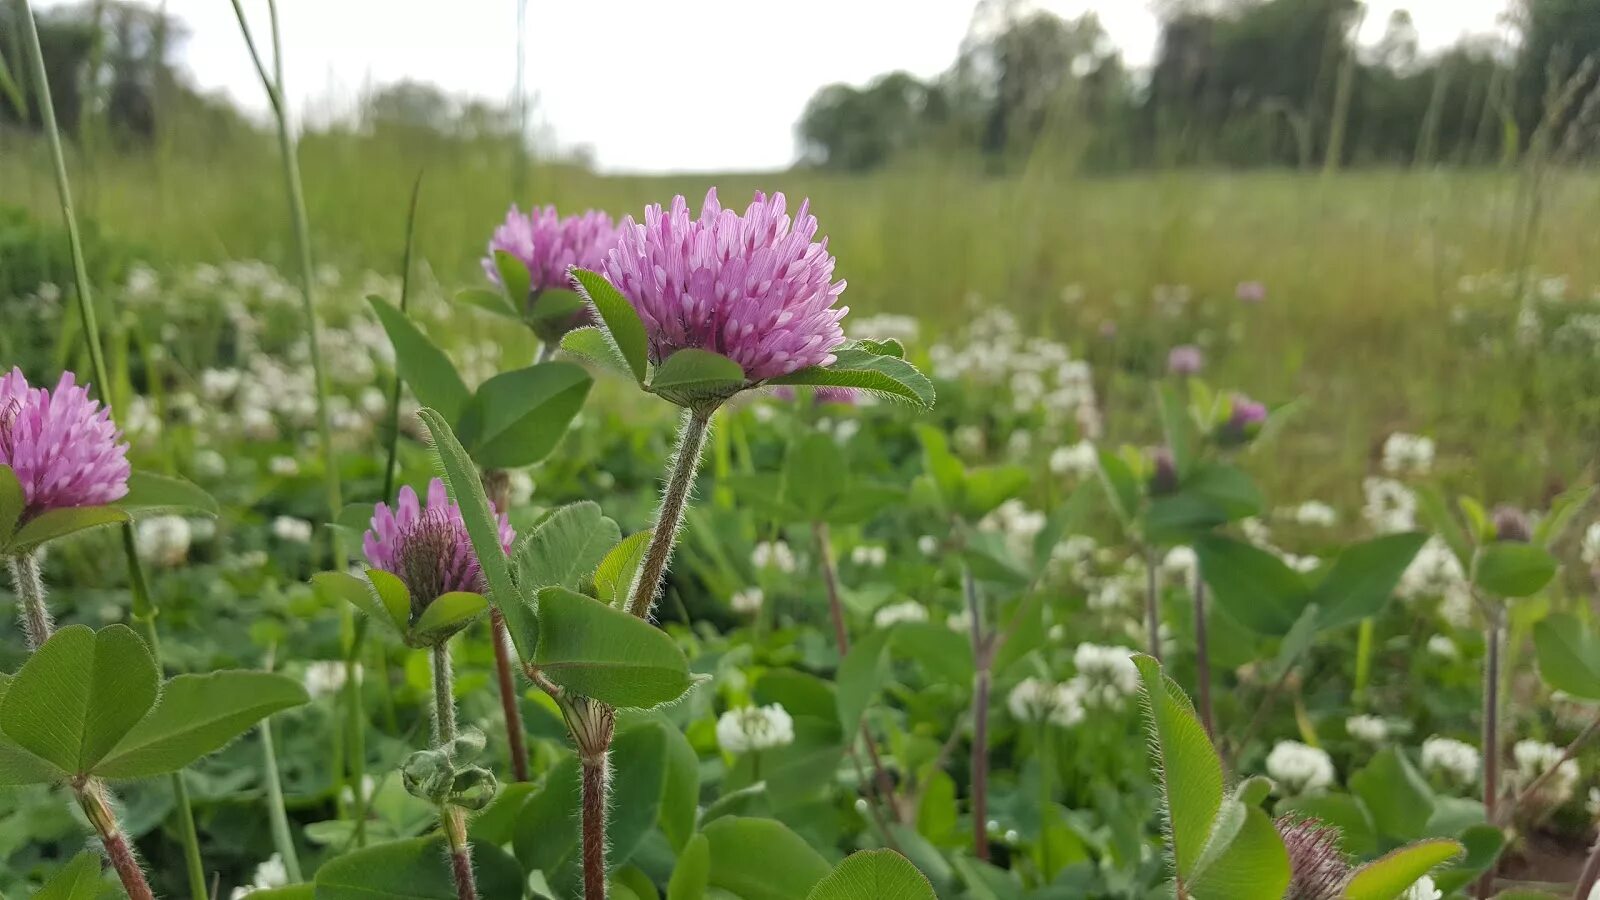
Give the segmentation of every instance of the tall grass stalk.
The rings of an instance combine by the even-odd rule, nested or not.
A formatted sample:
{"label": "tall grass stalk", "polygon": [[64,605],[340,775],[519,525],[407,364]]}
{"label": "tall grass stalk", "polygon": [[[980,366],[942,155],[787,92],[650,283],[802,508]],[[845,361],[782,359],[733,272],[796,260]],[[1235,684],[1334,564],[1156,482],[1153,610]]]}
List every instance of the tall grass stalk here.
{"label": "tall grass stalk", "polygon": [[[315,301],[315,276],[304,193],[284,90],[281,38],[276,0],[267,0],[271,29],[273,64],[270,74],[259,51],[240,0],[231,1],[250,55],[273,111],[296,248],[296,258],[307,330],[307,339],[316,390],[317,427],[324,474],[324,490],[329,523],[336,521],[342,508],[340,478],[333,446],[326,373],[321,351],[320,328]],[[338,530],[328,526],[326,530],[333,568],[342,568],[344,557]]]}
{"label": "tall grass stalk", "polygon": [[[289,824],[282,788],[271,721],[270,717],[264,717],[258,725],[257,729],[263,752],[263,782],[266,791],[269,826],[275,850],[282,860],[289,883],[296,884],[302,880],[301,868]],[[269,649],[263,669],[269,671],[273,668],[274,652]]]}
{"label": "tall grass stalk", "polygon": [[[48,143],[60,205],[67,233],[73,270],[76,301],[93,374],[94,385],[109,410],[113,407],[108,373],[76,214],[37,27],[29,0],[21,0],[20,6],[23,33],[41,118]],[[155,626],[156,610],[149,591],[132,524],[124,523],[120,530],[130,582],[133,617],[143,624],[147,642],[159,672],[162,667],[159,636]],[[186,872],[193,900],[207,900],[208,894],[190,798],[180,771],[170,776],[183,847]],[[100,831],[110,853],[114,837],[125,841],[118,831]],[[128,873],[118,867],[129,894],[138,897]],[[142,876],[136,864],[131,869]]]}

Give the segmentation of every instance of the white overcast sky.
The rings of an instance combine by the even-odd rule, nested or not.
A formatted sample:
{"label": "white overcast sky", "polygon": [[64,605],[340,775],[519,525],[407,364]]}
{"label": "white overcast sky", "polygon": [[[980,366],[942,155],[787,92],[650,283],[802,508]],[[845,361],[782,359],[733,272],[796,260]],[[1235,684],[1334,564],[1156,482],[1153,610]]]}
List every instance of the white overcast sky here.
{"label": "white overcast sky", "polygon": [[[794,124],[816,87],[833,82],[861,83],[882,72],[903,69],[924,77],[937,75],[953,61],[976,0],[528,0],[527,83],[537,97],[534,119],[549,125],[562,145],[588,145],[602,168],[613,171],[743,170],[784,167],[796,156]],[[279,0],[290,100],[297,112],[347,108],[364,88],[407,78],[433,82],[450,91],[505,101],[512,93],[516,61],[516,0]],[[266,108],[228,0],[167,0],[167,10],[183,21],[191,35],[181,59],[196,85],[220,91],[250,110]],[[1411,11],[1425,51],[1449,44],[1464,34],[1490,32],[1508,0],[1370,0],[1363,40],[1375,40],[1396,7]],[[1037,4],[1068,16],[1093,9],[1131,66],[1147,63],[1159,31],[1146,0],[1038,0]],[[266,40],[266,0],[242,0],[256,22],[257,40]]]}

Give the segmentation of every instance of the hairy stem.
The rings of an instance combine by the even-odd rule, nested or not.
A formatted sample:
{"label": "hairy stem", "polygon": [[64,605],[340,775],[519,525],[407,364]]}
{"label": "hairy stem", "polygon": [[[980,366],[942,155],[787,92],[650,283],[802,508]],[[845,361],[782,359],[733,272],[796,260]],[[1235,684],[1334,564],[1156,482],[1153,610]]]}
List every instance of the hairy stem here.
{"label": "hairy stem", "polygon": [[1209,739],[1215,744],[1216,733],[1211,691],[1211,670],[1209,657],[1205,592],[1205,584],[1198,570],[1194,574],[1193,597],[1195,626],[1198,712]]}
{"label": "hairy stem", "polygon": [[110,863],[131,900],[155,900],[140,864],[135,857],[130,844],[107,800],[103,786],[97,780],[89,779],[74,785],[74,792],[81,808],[103,843]]}
{"label": "hairy stem", "polygon": [[628,609],[630,613],[641,618],[648,618],[652,607],[660,592],[662,582],[684,514],[704,446],[712,411],[685,410],[677,447],[669,466],[668,480],[654,525],[651,538]]}
{"label": "hairy stem", "polygon": [[987,861],[990,855],[987,830],[988,822],[988,719],[991,684],[991,653],[983,627],[983,602],[970,569],[963,566],[962,574],[964,594],[970,621],[971,641],[975,663],[973,713],[973,739],[970,758],[974,853],[979,860]]}
{"label": "hairy stem", "polygon": [[606,874],[606,831],[609,782],[609,750],[595,759],[585,758],[582,765],[582,810],[581,817],[584,900],[605,900],[607,891]]}
{"label": "hairy stem", "polygon": [[30,651],[37,651],[54,631],[54,622],[47,605],[46,592],[40,572],[37,552],[26,552],[8,559],[8,565],[14,592],[18,599],[20,616]]}
{"label": "hairy stem", "polygon": [[[433,744],[435,749],[444,749],[458,734],[453,688],[453,673],[448,643],[442,642],[431,649],[433,696]],[[440,807],[441,825],[448,843],[453,876],[458,900],[476,900],[477,892],[471,857],[471,847],[467,840],[465,810],[447,802]]]}

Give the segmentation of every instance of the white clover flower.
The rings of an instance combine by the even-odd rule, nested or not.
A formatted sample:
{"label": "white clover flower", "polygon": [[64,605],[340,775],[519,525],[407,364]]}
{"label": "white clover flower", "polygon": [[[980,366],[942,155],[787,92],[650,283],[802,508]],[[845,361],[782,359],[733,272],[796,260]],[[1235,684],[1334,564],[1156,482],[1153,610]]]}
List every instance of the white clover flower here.
{"label": "white clover flower", "polygon": [[1108,578],[1090,588],[1087,598],[1088,607],[1092,610],[1103,612],[1125,609],[1138,593],[1120,578]]}
{"label": "white clover flower", "polygon": [[1389,738],[1389,727],[1387,722],[1380,717],[1368,715],[1357,715],[1347,718],[1346,722],[1347,732],[1356,739],[1373,744],[1382,744]]}
{"label": "white clover flower", "polygon": [[173,515],[163,515],[137,521],[136,540],[140,556],[158,566],[169,567],[180,565],[186,560],[193,538],[193,531],[187,519]]}
{"label": "white clover flower", "polygon": [[321,660],[308,663],[303,679],[307,692],[314,698],[332,695],[341,691],[346,683],[347,671],[344,662],[335,660]]}
{"label": "white clover flower", "polygon": [[1581,553],[1583,562],[1593,568],[1600,568],[1600,521],[1590,524],[1585,530],[1581,544]]}
{"label": "white clover flower", "polygon": [[227,473],[227,463],[225,458],[217,451],[208,448],[196,451],[192,463],[195,474],[205,478],[219,478]]}
{"label": "white clover flower", "polygon": [[1545,781],[1539,792],[1539,798],[1550,807],[1560,806],[1570,799],[1580,775],[1579,765],[1575,759],[1564,759],[1564,749],[1542,741],[1524,740],[1516,743],[1513,748],[1513,757],[1517,765],[1517,781],[1524,786],[1530,785],[1536,779],[1553,769],[1555,773]]}
{"label": "white clover flower", "polygon": [[764,592],[758,587],[750,587],[734,593],[729,599],[730,606],[734,612],[744,615],[753,615],[760,611],[764,603]]}
{"label": "white clover flower", "polygon": [[728,710],[719,717],[715,730],[719,748],[733,755],[788,746],[794,739],[793,720],[781,704],[774,703],[766,706],[749,706]]}
{"label": "white clover flower", "polygon": [[1337,524],[1338,516],[1333,507],[1321,501],[1310,500],[1280,511],[1280,515],[1300,525],[1316,527],[1330,527]]}
{"label": "white clover flower", "polygon": [[1198,570],[1198,557],[1192,548],[1180,545],[1172,548],[1164,557],[1161,563],[1161,568],[1164,575],[1182,584],[1188,584],[1192,582]]}
{"label": "white clover flower", "polygon": [[1027,678],[1018,683],[1007,696],[1007,707],[1013,718],[1020,722],[1037,723],[1046,723],[1065,728],[1079,724],[1085,719],[1085,713],[1081,699],[1069,685],[1057,685],[1035,678]]}
{"label": "white clover flower", "polygon": [[986,443],[984,432],[977,426],[968,424],[958,427],[953,434],[955,445],[960,452],[968,456],[977,456],[983,453]]}
{"label": "white clover flower", "polygon": [[280,477],[292,477],[298,475],[300,471],[300,465],[294,457],[280,455],[272,457],[268,463],[268,470],[270,474]]}
{"label": "white clover flower", "polygon": [[1421,746],[1421,762],[1425,771],[1440,774],[1457,787],[1467,787],[1476,783],[1480,773],[1481,756],[1477,748],[1462,741],[1435,735],[1426,739]]}
{"label": "white clover flower", "polygon": [[508,479],[508,499],[511,507],[520,507],[528,504],[531,500],[535,491],[535,482],[532,476],[524,469],[512,469],[507,471]]}
{"label": "white clover flower", "polygon": [[1458,646],[1452,638],[1446,635],[1436,634],[1429,638],[1426,645],[1428,652],[1447,660],[1458,660],[1460,656],[1460,651]]}
{"label": "white clover flower", "polygon": [[1431,877],[1425,875],[1410,886],[1395,900],[1441,900],[1443,893],[1437,887]]}
{"label": "white clover flower", "polygon": [[961,611],[947,616],[946,621],[947,628],[954,632],[965,635],[970,633],[972,621],[971,611],[964,609]]}
{"label": "white clover flower", "polygon": [[921,604],[915,601],[905,601],[882,607],[875,612],[873,621],[875,626],[880,629],[887,628],[902,622],[924,622],[928,620],[929,616],[927,609]]}
{"label": "white clover flower", "polygon": [[1098,453],[1094,444],[1087,439],[1071,445],[1056,448],[1050,455],[1048,464],[1051,472],[1057,475],[1068,475],[1078,478],[1086,478],[1095,476],[1099,467]]}
{"label": "white clover flower", "polygon": [[[373,776],[364,774],[361,781],[362,804],[369,804],[374,795],[377,783]],[[355,801],[355,795],[350,786],[346,785],[340,788],[340,799],[346,805],[353,805]]]}
{"label": "white clover flower", "polygon": [[887,563],[887,549],[881,546],[865,545],[858,545],[852,549],[851,558],[854,565],[877,568],[881,568]]}
{"label": "white clover flower", "polygon": [[918,550],[926,556],[935,556],[938,552],[940,544],[939,540],[931,535],[924,535],[918,538],[917,544]]}
{"label": "white clover flower", "polygon": [[1452,589],[1465,586],[1466,576],[1453,550],[1440,537],[1432,536],[1425,542],[1404,572],[1396,588],[1397,594],[1407,600],[1446,595]]}
{"label": "white clover flower", "polygon": [[1337,774],[1330,756],[1323,750],[1295,741],[1280,741],[1270,751],[1266,761],[1267,773],[1286,797],[1321,793],[1334,784]]}
{"label": "white clover flower", "polygon": [[1591,787],[1588,791],[1585,807],[1591,819],[1596,818],[1600,818],[1600,788]]}
{"label": "white clover flower", "polygon": [[1435,453],[1435,445],[1432,438],[1399,432],[1388,435],[1383,445],[1381,456],[1381,465],[1384,471],[1392,475],[1426,475],[1431,470]]}
{"label": "white clover flower", "polygon": [[792,574],[796,566],[795,558],[787,543],[780,541],[764,541],[757,544],[752,552],[751,559],[752,565],[759,570],[772,568],[783,574]]}
{"label": "white clover flower", "polygon": [[256,891],[287,886],[289,882],[287,868],[282,859],[280,854],[274,853],[268,859],[257,866],[254,872],[250,883],[236,888],[230,893],[230,900],[241,900]]}
{"label": "white clover flower", "polygon": [[314,528],[311,522],[290,516],[279,516],[272,522],[272,529],[275,536],[279,539],[287,542],[304,544],[310,542],[313,534]]}
{"label": "white clover flower", "polygon": [[1362,482],[1365,501],[1363,508],[1363,518],[1375,532],[1385,534],[1415,530],[1416,524],[1417,499],[1411,489],[1402,483],[1391,478],[1369,477]]}
{"label": "white clover flower", "polygon": [[1270,549],[1272,545],[1270,528],[1257,517],[1248,517],[1239,522],[1241,530],[1249,542],[1259,547]]}
{"label": "white clover flower", "polygon": [[1140,689],[1140,676],[1131,659],[1135,652],[1125,647],[1082,643],[1074,649],[1074,665],[1077,672],[1070,684],[1086,707],[1114,710],[1123,710],[1128,699],[1137,695]]}

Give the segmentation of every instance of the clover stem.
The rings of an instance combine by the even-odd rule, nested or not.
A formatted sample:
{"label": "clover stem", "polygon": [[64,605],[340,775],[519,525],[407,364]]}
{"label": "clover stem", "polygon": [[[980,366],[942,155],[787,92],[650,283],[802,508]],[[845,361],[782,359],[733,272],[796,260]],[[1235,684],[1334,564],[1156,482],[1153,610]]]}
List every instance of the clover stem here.
{"label": "clover stem", "polygon": [[1157,662],[1162,662],[1162,652],[1160,630],[1160,618],[1159,587],[1154,548],[1150,548],[1145,551],[1146,581],[1146,616],[1148,652]]}
{"label": "clover stem", "polygon": [[[447,641],[441,641],[431,649],[433,692],[434,696],[433,725],[434,750],[445,750],[457,736],[457,724],[453,690],[453,679],[451,659]],[[465,810],[447,801],[440,807],[441,825],[449,846],[452,869],[458,900],[476,900],[477,894],[471,859],[471,848],[467,841]]]}
{"label": "clover stem", "polygon": [[707,436],[710,418],[714,410],[685,410],[676,450],[668,468],[668,479],[638,580],[628,607],[630,613],[641,618],[648,618],[652,607],[661,590],[661,583],[681,525]]}
{"label": "clover stem", "polygon": [[606,879],[606,827],[609,781],[609,749],[596,755],[582,754],[582,814],[581,818],[584,900],[605,900],[607,888]]}
{"label": "clover stem", "polygon": [[131,900],[153,900],[153,893],[125,835],[106,799],[103,784],[91,778],[74,784],[74,792],[81,808],[101,839],[109,859]]}
{"label": "clover stem", "polygon": [[[518,689],[509,646],[509,633],[502,613],[497,606],[491,609],[490,618],[491,638],[494,650],[497,681],[514,777],[517,782],[527,782],[530,778],[523,720],[518,702]],[[510,482],[508,474],[502,470],[492,469],[484,472],[481,481],[495,513],[506,513],[510,506]],[[541,346],[540,363],[548,356],[543,351],[548,344]]]}
{"label": "clover stem", "polygon": [[54,631],[53,621],[47,605],[45,588],[40,573],[38,557],[36,551],[27,551],[9,558],[8,565],[15,593],[18,598],[24,630],[30,651],[37,651]]}
{"label": "clover stem", "polygon": [[1588,900],[1595,885],[1600,879],[1600,839],[1597,839],[1583,870],[1578,880],[1576,888],[1572,896],[1574,900]]}

